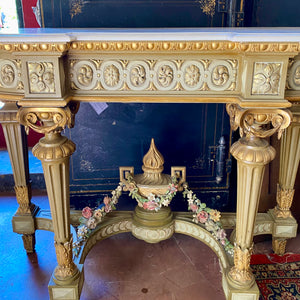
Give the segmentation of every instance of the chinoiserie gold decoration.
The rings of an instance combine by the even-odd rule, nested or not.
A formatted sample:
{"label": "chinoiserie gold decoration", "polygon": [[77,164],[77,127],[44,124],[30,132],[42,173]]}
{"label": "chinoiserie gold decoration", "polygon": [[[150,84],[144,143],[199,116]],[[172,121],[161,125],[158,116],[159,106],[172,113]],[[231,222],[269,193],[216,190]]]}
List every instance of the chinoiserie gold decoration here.
{"label": "chinoiserie gold decoration", "polygon": [[291,210],[290,212],[290,207],[291,207],[295,191],[294,189],[285,189],[281,188],[279,184],[277,186],[277,198],[276,196],[277,205],[274,210],[274,213],[276,217],[283,218],[287,218],[292,217]]}
{"label": "chinoiserie gold decoration", "polygon": [[2,50],[10,52],[43,52],[52,53],[50,52],[57,53],[62,53],[66,51],[70,48],[70,43],[41,43],[35,42],[37,43],[1,43],[0,46],[0,50]]}
{"label": "chinoiserie gold decoration", "polygon": [[[299,43],[284,43],[286,42],[278,43],[277,42],[271,43],[251,43],[243,42],[245,43],[225,41],[115,41],[106,41],[96,42],[90,41],[84,42],[72,42],[70,51],[93,51],[116,52],[158,52],[156,51],[165,52],[169,51],[182,52],[197,51],[224,52],[224,51],[228,52],[267,53],[285,53],[298,54],[300,48]],[[13,45],[6,45],[6,48],[10,49]],[[3,44],[1,48],[4,48]]]}
{"label": "chinoiserie gold decoration", "polygon": [[253,250],[252,246],[249,248],[243,249],[237,245],[235,245],[234,252],[234,266],[230,271],[228,275],[229,279],[233,279],[232,283],[238,287],[243,285],[243,287],[248,286],[248,287],[252,286],[255,280],[250,268],[250,263],[251,255]]}
{"label": "chinoiserie gold decoration", "polygon": [[277,238],[273,238],[272,240],[272,244],[273,252],[274,250],[275,254],[280,255],[284,255],[285,253],[287,240],[285,239]]}
{"label": "chinoiserie gold decoration", "polygon": [[14,190],[15,189],[17,201],[19,205],[18,209],[16,213],[21,215],[24,214],[31,214],[32,208],[31,206],[35,206],[30,203],[31,197],[31,190],[30,185],[28,186],[15,186]]}
{"label": "chinoiserie gold decoration", "polygon": [[65,282],[66,278],[68,278],[72,277],[72,280],[77,273],[78,275],[78,270],[72,259],[73,255],[72,250],[72,237],[71,240],[67,242],[63,243],[59,243],[55,241],[54,246],[55,244],[55,248],[57,259],[58,265],[55,270],[54,275],[57,280],[64,280]]}
{"label": "chinoiserie gold decoration", "polygon": [[24,107],[20,108],[18,112],[17,117],[21,124],[24,125],[27,133],[28,134],[30,128],[37,132],[42,133],[48,133],[56,131],[60,132],[67,126],[70,128],[74,126],[74,114],[78,111],[79,105],[73,102],[69,105],[63,108],[58,107],[54,108],[50,107],[51,108],[42,107],[36,108],[32,107],[28,108]]}
{"label": "chinoiserie gold decoration", "polygon": [[[239,126],[240,130],[240,135],[241,137],[245,135],[247,137],[253,136],[261,138],[271,137],[270,136],[277,132],[280,139],[282,133],[289,125],[292,118],[291,114],[288,110],[278,109],[260,109],[254,108],[244,109],[240,108],[237,104],[227,104],[226,108],[230,118],[231,129],[236,130]],[[270,123],[271,127],[269,130],[266,126]]]}
{"label": "chinoiserie gold decoration", "polygon": [[279,91],[279,86],[281,75],[282,63],[266,63],[256,62],[254,65],[254,70],[252,86],[252,94],[255,95],[278,95]]}

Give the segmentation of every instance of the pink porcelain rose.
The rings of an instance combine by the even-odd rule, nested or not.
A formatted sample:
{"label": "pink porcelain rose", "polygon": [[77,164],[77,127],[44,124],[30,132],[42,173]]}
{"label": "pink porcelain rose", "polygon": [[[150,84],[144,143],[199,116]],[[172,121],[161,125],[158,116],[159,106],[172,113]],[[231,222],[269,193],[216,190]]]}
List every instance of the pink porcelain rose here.
{"label": "pink porcelain rose", "polygon": [[152,210],[156,210],[154,209],[158,206],[156,202],[152,201],[148,201],[148,202],[143,203],[143,208],[145,209]]}
{"label": "pink porcelain rose", "polygon": [[89,219],[93,214],[93,212],[91,208],[89,207],[85,207],[82,211],[82,216],[87,219]]}
{"label": "pink porcelain rose", "polygon": [[200,211],[197,215],[197,217],[200,223],[205,223],[207,221],[208,217],[208,213],[205,211]]}
{"label": "pink porcelain rose", "polygon": [[196,212],[198,208],[199,207],[195,204],[191,204],[190,207],[190,209],[194,212]]}

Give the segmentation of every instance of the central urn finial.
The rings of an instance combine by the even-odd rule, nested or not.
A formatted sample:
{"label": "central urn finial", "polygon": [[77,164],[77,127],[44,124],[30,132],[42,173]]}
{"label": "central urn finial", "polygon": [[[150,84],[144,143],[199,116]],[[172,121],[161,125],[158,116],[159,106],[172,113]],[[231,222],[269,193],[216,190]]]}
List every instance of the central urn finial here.
{"label": "central urn finial", "polygon": [[185,182],[186,174],[185,167],[171,167],[171,175],[161,173],[164,169],[164,159],[162,155],[158,150],[152,137],[149,150],[143,158],[143,164],[142,169],[144,173],[134,175],[134,167],[120,167],[120,180],[124,182],[130,196],[138,201],[138,205],[135,209],[133,216],[132,230],[132,234],[136,237],[151,243],[157,242],[171,237],[175,230],[174,223],[173,214],[168,206],[178,190],[182,190],[182,183]]}
{"label": "central urn finial", "polygon": [[144,157],[143,158],[143,164],[142,168],[145,173],[153,174],[162,172],[164,168],[163,166],[164,162],[164,159],[162,155],[158,150],[154,142],[154,140],[152,137],[150,147],[148,151]]}

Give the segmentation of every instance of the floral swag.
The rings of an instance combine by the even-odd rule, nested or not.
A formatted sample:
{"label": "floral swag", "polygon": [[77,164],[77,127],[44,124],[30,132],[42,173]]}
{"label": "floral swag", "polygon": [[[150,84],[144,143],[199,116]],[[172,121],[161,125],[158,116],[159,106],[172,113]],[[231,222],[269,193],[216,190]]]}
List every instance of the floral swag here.
{"label": "floral swag", "polygon": [[[82,245],[89,237],[97,226],[102,222],[105,215],[114,210],[123,191],[129,191],[129,196],[130,196],[137,201],[139,207],[152,211],[159,211],[162,206],[168,206],[178,190],[178,182],[176,177],[172,177],[172,183],[169,184],[168,190],[165,194],[160,196],[150,193],[147,198],[143,197],[139,192],[139,190],[132,176],[128,175],[126,181],[120,182],[117,188],[111,192],[112,197],[105,196],[102,203],[96,208],[85,207],[82,211],[82,217],[79,218],[80,224],[77,228],[77,241],[73,243],[73,252],[75,256],[78,256]],[[233,246],[227,238],[225,230],[223,229],[220,221],[221,215],[219,211],[207,207],[206,204],[201,202],[193,192],[192,190],[188,189],[187,182],[182,185],[184,189],[183,194],[184,198],[187,198],[188,204],[188,209],[193,212],[193,222],[202,226],[213,235],[216,240],[221,243],[227,253],[233,256]]]}

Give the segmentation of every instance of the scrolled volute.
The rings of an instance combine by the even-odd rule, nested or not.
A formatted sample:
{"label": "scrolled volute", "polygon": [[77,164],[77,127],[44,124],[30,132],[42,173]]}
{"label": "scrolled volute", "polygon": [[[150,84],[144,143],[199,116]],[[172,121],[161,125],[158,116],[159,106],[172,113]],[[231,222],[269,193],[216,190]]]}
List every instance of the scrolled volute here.
{"label": "scrolled volute", "polygon": [[26,133],[28,134],[30,128],[39,133],[46,134],[52,132],[60,132],[67,126],[71,129],[74,125],[75,117],[74,119],[75,114],[78,110],[78,104],[72,104],[62,108],[58,107],[53,107],[47,108],[41,107],[37,108],[33,107],[21,107],[18,112],[17,117],[20,123],[25,126]]}
{"label": "scrolled volute", "polygon": [[230,117],[230,122],[232,130],[239,128],[240,136],[265,138],[271,136],[277,132],[278,136],[278,139],[280,139],[283,132],[289,125],[292,119],[292,115],[289,110],[279,109],[270,109],[266,108],[262,109],[256,108],[243,109],[236,104],[227,104],[226,108],[228,113]]}

